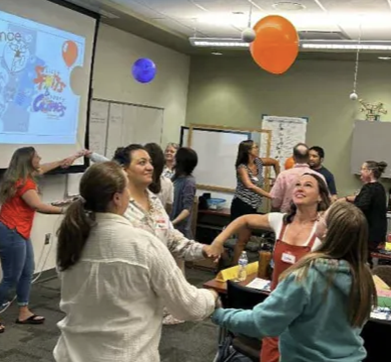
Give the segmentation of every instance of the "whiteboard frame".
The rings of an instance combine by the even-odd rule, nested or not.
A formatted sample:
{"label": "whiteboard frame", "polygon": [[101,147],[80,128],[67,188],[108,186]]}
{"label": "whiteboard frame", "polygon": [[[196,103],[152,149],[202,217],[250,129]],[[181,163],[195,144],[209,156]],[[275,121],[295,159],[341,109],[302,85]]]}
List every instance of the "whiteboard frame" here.
{"label": "whiteboard frame", "polygon": [[[248,133],[251,137],[251,133],[263,133],[268,136],[266,150],[266,157],[270,157],[271,144],[272,134],[272,130],[266,130],[254,128],[255,129],[247,128],[239,128],[227,126],[212,125],[198,124],[190,124],[188,128],[189,132],[188,133],[187,146],[191,148],[192,143],[193,131],[198,130],[227,132]],[[234,193],[236,189],[221,187],[213,185],[196,184],[197,188],[209,191],[229,193]],[[270,189],[270,171],[268,166],[265,173],[265,188],[268,192]],[[181,133],[181,144],[182,142],[182,135]]]}

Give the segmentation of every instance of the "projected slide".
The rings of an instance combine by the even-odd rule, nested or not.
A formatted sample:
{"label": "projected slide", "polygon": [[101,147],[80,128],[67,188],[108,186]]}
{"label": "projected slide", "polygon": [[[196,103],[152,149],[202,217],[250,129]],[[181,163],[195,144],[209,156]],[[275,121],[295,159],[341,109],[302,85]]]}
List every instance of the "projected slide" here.
{"label": "projected slide", "polygon": [[84,64],[85,39],[80,36],[23,18],[9,14],[0,11],[0,143],[11,144],[75,144],[78,130],[80,99],[76,89],[72,89],[73,85],[77,80],[77,72]]}

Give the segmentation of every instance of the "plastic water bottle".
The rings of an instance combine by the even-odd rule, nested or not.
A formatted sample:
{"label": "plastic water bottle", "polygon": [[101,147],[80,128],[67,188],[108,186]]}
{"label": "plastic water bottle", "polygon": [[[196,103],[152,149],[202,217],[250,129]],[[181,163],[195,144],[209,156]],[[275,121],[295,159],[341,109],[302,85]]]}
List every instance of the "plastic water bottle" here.
{"label": "plastic water bottle", "polygon": [[238,278],[237,276],[238,281],[244,281],[247,277],[247,273],[246,268],[248,264],[248,260],[247,253],[244,251],[243,251],[240,257],[238,264]]}

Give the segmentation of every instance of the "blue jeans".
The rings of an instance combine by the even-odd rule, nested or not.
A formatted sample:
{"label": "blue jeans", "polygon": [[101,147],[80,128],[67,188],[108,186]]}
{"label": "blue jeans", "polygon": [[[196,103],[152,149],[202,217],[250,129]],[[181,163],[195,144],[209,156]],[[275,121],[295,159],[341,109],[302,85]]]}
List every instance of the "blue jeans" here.
{"label": "blue jeans", "polygon": [[0,306],[6,303],[13,297],[9,296],[12,289],[16,288],[17,301],[19,306],[28,306],[31,286],[34,269],[34,256],[32,244],[30,239],[25,239],[15,230],[10,229],[2,223],[0,221],[0,257],[3,275],[3,278],[0,284]]}

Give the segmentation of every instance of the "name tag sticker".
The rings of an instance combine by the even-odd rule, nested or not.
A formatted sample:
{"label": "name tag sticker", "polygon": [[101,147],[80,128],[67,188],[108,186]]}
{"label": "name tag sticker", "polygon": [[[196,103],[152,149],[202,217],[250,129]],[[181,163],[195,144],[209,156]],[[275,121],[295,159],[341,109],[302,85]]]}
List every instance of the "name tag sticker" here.
{"label": "name tag sticker", "polygon": [[158,219],[156,220],[157,228],[160,229],[168,229],[168,225],[167,224],[166,219],[162,218],[163,219]]}
{"label": "name tag sticker", "polygon": [[286,253],[283,253],[281,259],[283,262],[291,264],[295,264],[296,260],[296,257],[294,255]]}
{"label": "name tag sticker", "polygon": [[258,182],[259,181],[258,177],[253,176],[252,179],[254,181]]}

